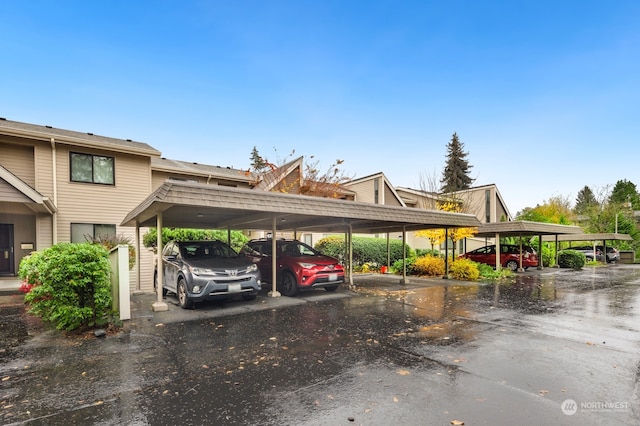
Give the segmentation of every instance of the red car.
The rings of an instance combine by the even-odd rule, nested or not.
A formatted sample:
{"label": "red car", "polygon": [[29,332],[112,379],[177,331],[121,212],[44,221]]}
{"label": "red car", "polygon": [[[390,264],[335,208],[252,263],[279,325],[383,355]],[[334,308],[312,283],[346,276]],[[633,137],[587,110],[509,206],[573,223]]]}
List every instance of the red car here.
{"label": "red car", "polygon": [[[278,290],[286,296],[295,296],[300,289],[323,288],[327,291],[335,291],[345,279],[344,269],[336,258],[324,255],[308,245],[296,240],[282,239],[276,241],[276,251]],[[262,276],[263,281],[272,282],[272,239],[267,239],[250,240],[242,251],[257,264]]]}
{"label": "red car", "polygon": [[[469,259],[480,263],[484,263],[494,267],[496,266],[496,245],[488,245],[458,256]],[[516,271],[520,264],[520,246],[514,245],[502,244],[500,247],[501,254],[500,261],[501,266],[507,268],[512,271]],[[522,267],[525,269],[538,266],[538,257],[534,249],[528,246],[522,246]]]}

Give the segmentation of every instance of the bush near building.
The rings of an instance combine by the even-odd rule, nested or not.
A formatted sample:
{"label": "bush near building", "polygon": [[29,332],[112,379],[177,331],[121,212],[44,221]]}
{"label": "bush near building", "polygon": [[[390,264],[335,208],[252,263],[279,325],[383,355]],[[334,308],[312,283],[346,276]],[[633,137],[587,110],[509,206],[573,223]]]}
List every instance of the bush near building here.
{"label": "bush near building", "polygon": [[41,251],[32,253],[21,261],[18,276],[34,287],[25,296],[25,301],[30,307],[29,312],[54,325],[57,329],[68,330],[85,329],[105,325],[113,319],[109,261],[107,248],[99,244],[85,243],[60,243]]}
{"label": "bush near building", "polygon": [[[380,267],[387,264],[387,240],[382,238],[358,237],[352,237],[353,265],[355,271],[361,270],[363,265],[367,264],[370,270],[379,270]],[[342,236],[329,236],[322,239],[316,243],[314,248],[326,255],[339,259],[341,263],[346,264],[346,249],[345,238]],[[398,259],[402,260],[403,254],[402,241],[390,240],[389,244],[390,260],[392,266]],[[406,249],[408,258],[414,256],[413,251],[407,244]]]}
{"label": "bush near building", "polygon": [[457,259],[451,263],[449,270],[450,277],[455,279],[462,280],[475,281],[480,278],[480,274],[477,263],[470,260],[471,259],[460,258],[462,259]]}
{"label": "bush near building", "polygon": [[562,268],[567,268],[580,269],[584,266],[586,262],[586,258],[584,253],[573,250],[563,250],[558,253],[558,265]]}

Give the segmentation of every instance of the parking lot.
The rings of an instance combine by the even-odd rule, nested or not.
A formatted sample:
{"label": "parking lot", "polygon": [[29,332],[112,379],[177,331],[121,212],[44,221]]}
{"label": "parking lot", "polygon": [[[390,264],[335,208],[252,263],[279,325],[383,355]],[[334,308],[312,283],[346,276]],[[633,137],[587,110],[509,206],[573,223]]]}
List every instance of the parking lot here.
{"label": "parking lot", "polygon": [[121,332],[99,339],[89,335],[68,337],[45,329],[19,313],[18,304],[3,303],[3,316],[12,322],[14,334],[1,348],[0,419],[3,424],[125,424],[154,425],[185,424],[361,425],[411,424],[518,424],[635,425],[640,421],[640,360],[637,355],[640,344],[640,268],[634,265],[613,265],[576,271],[550,269],[520,273],[514,281],[498,285],[437,279],[415,280],[400,286],[398,276],[358,275],[354,289],[341,288],[337,292],[311,291],[294,298],[270,298],[262,293],[256,300],[209,303],[184,311],[168,296],[169,311],[152,313],[153,294],[132,296],[132,317]]}

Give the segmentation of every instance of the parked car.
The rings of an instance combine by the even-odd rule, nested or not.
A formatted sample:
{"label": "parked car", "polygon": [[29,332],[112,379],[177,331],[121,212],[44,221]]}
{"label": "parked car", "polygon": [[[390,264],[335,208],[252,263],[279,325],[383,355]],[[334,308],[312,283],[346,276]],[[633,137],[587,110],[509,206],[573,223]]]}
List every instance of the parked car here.
{"label": "parked car", "polygon": [[[255,264],[245,257],[241,256],[225,243],[217,240],[211,241],[172,241],[166,244],[162,252],[163,266],[163,274],[162,291],[165,296],[169,290],[177,295],[180,306],[185,309],[191,308],[195,302],[216,300],[239,296],[246,300],[254,300],[261,289],[261,277],[260,272]],[[157,289],[158,273],[156,264],[154,272],[154,284]]]}
{"label": "parked car", "polygon": [[[565,249],[579,251],[585,254],[587,261],[594,261],[594,246],[579,246],[575,247],[570,247]],[[611,247],[606,247],[607,255],[607,262],[615,262],[619,261],[620,257],[619,251],[615,248]],[[601,245],[596,245],[596,253],[595,258],[599,261],[604,261],[603,251],[604,247]]]}
{"label": "parked car", "polygon": [[[516,245],[501,244],[500,249],[501,253],[500,258],[500,265],[512,271],[518,270],[520,263],[520,246]],[[484,263],[494,267],[496,266],[496,245],[489,245],[474,250],[461,255],[458,257],[466,258],[480,263]],[[532,247],[526,246],[522,246],[522,267],[525,269],[538,266],[538,257],[536,252]]]}
{"label": "parked car", "polygon": [[[295,296],[300,289],[323,288],[327,291],[335,291],[345,279],[344,269],[336,258],[324,255],[310,246],[297,240],[287,239],[276,240],[277,284],[278,291],[287,296]],[[258,267],[264,280],[268,282],[272,281],[272,239],[256,239],[248,242],[241,252],[253,260]]]}

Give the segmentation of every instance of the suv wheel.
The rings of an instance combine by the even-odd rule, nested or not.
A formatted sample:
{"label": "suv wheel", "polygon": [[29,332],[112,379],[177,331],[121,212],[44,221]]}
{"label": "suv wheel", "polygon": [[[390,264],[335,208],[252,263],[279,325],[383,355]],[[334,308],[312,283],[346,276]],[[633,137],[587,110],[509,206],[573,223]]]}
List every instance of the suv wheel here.
{"label": "suv wheel", "polygon": [[188,298],[187,289],[185,280],[181,277],[178,282],[177,287],[177,294],[179,303],[182,309],[189,309],[193,307],[193,301]]}
{"label": "suv wheel", "polygon": [[297,281],[295,275],[288,271],[284,271],[282,278],[282,293],[286,296],[290,296],[288,297],[295,296],[298,292],[298,288]]}

